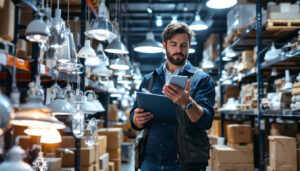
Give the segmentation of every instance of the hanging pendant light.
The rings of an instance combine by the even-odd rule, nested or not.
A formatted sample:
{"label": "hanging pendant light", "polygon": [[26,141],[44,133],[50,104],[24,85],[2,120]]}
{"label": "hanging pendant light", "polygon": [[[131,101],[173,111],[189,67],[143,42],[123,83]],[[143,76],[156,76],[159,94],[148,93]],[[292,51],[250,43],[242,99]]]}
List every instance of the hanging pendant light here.
{"label": "hanging pendant light", "polygon": [[0,129],[3,128],[5,128],[8,124],[10,120],[12,111],[12,107],[10,103],[10,102],[6,96],[4,96],[0,91],[0,112],[1,110],[0,115]]}
{"label": "hanging pendant light", "polygon": [[76,106],[76,108],[77,112],[73,115],[72,116],[72,129],[73,135],[77,138],[82,138],[84,134],[84,129],[85,119],[84,114],[81,109],[81,103],[77,103]]}
{"label": "hanging pendant light", "polygon": [[206,6],[210,8],[219,9],[223,9],[232,7],[237,4],[237,0],[209,0],[206,2]]}
{"label": "hanging pendant light", "polygon": [[189,27],[190,27],[190,29],[197,31],[204,30],[208,29],[208,25],[202,20],[198,12],[197,12],[195,16],[195,20],[193,21]]}
{"label": "hanging pendant light", "polygon": [[119,54],[128,54],[129,52],[124,44],[121,42],[120,37],[119,37],[115,39],[106,47],[105,51],[110,53]]}
{"label": "hanging pendant light", "polygon": [[0,166],[0,170],[3,171],[33,171],[33,170],[30,165],[23,161],[22,160],[25,154],[25,152],[20,146],[14,145],[8,152],[8,160],[1,163]]}
{"label": "hanging pendant light", "polygon": [[121,59],[122,58],[117,58],[113,60],[112,61],[112,62],[110,66],[109,65],[110,69],[119,70],[128,70],[129,68],[129,66],[128,66],[123,58]]}
{"label": "hanging pendant light", "polygon": [[34,20],[30,22],[26,29],[26,34],[25,32],[26,38],[26,39],[32,42],[35,42],[46,43],[48,39],[50,36],[50,30],[48,26],[42,19],[43,16],[39,10],[38,11],[34,16]]}
{"label": "hanging pendant light", "polygon": [[88,66],[93,67],[100,66],[104,65],[102,66],[109,66],[109,60],[105,53],[104,54],[103,47],[103,46],[100,42],[97,49],[97,57],[95,58],[87,58],[85,61],[85,65]]}
{"label": "hanging pendant light", "polygon": [[138,43],[134,49],[134,51],[142,53],[160,53],[164,52],[164,50],[162,44],[156,41],[155,41],[153,32],[149,32],[147,33],[146,34],[146,40],[140,43]]}
{"label": "hanging pendant light", "polygon": [[41,143],[45,143],[49,144],[60,143],[62,141],[60,133],[59,134],[58,130],[54,129],[50,129],[46,131],[41,137]]}
{"label": "hanging pendant light", "polygon": [[98,11],[98,15],[96,19],[92,21],[88,29],[85,33],[88,37],[96,39],[100,41],[104,41],[108,39],[113,39],[117,38],[117,35],[112,23],[106,18],[106,11],[105,0],[102,0]]}
{"label": "hanging pendant light", "polygon": [[101,65],[97,67],[95,67],[92,71],[92,73],[98,76],[102,76],[106,77],[107,76],[108,77],[112,75],[112,71],[105,67],[106,66]]}
{"label": "hanging pendant light", "polygon": [[85,40],[84,48],[83,46],[78,53],[78,57],[83,58],[95,58],[96,56],[96,54],[94,50],[91,46],[90,44],[91,44],[90,40]]}
{"label": "hanging pendant light", "polygon": [[62,97],[62,93],[61,91],[58,93],[58,97],[47,106],[52,110],[52,114],[55,115],[71,115],[75,113],[76,111],[74,107],[67,101],[63,98]]}

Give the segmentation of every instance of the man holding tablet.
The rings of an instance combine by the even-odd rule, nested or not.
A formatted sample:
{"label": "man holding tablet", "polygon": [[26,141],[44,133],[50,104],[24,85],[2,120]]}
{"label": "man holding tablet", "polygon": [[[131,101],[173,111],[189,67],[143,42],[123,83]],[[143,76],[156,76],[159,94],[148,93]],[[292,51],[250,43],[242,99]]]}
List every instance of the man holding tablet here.
{"label": "man holding tablet", "polygon": [[[137,130],[144,130],[144,150],[142,150],[142,157],[139,156],[140,165],[135,168],[141,168],[141,171],[172,171],[189,171],[198,170],[204,171],[208,163],[210,146],[206,131],[210,128],[214,117],[214,112],[213,108],[215,101],[215,88],[212,78],[207,74],[198,70],[187,60],[188,56],[188,51],[190,47],[191,40],[194,34],[186,24],[179,22],[168,24],[164,30],[162,35],[163,39],[163,46],[166,51],[167,60],[161,67],[146,75],[141,83],[139,91],[143,88],[149,88],[149,83],[151,84],[150,91],[154,94],[161,94],[172,100],[176,105],[176,109],[178,124],[172,124],[157,122],[152,122],[153,114],[138,107],[136,101],[131,111],[130,119],[132,127]],[[182,89],[175,85],[176,81],[169,83],[172,75],[186,76],[189,78],[186,83],[186,87]]]}

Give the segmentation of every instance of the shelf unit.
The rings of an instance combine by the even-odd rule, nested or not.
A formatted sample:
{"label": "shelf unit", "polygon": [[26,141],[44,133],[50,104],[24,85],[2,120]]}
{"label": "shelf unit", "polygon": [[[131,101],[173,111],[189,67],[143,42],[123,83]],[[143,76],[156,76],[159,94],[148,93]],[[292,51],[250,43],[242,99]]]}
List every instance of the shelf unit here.
{"label": "shelf unit", "polygon": [[[259,128],[258,135],[259,163],[259,170],[264,171],[265,169],[264,135],[265,127],[265,119],[275,117],[298,120],[300,119],[300,111],[284,110],[261,110],[260,103],[263,96],[263,80],[267,72],[274,68],[278,70],[283,70],[287,69],[294,70],[300,70],[300,49],[296,49],[279,56],[269,61],[262,62],[264,51],[265,53],[266,48],[263,49],[263,45],[275,41],[279,41],[283,42],[289,39],[289,35],[296,30],[269,30],[264,26],[262,24],[261,14],[262,5],[260,0],[256,0],[256,21],[249,26],[239,37],[235,37],[231,44],[226,47],[219,55],[219,67],[221,71],[223,67],[222,58],[227,48],[230,48],[237,51],[248,50],[252,50],[256,44],[257,48],[257,62],[256,67],[245,73],[240,74],[230,78],[231,81],[241,83],[252,82],[256,81],[258,84],[258,97],[257,102],[258,110],[219,110],[221,121],[221,130],[222,136],[224,136],[225,116],[230,116],[238,119],[240,115],[243,119],[247,116],[251,117],[251,123],[253,127],[255,120]],[[223,87],[227,85],[221,83],[220,84],[220,105],[223,106]],[[219,40],[219,47],[223,46],[222,40]],[[221,73],[219,70],[219,78],[221,78]]]}

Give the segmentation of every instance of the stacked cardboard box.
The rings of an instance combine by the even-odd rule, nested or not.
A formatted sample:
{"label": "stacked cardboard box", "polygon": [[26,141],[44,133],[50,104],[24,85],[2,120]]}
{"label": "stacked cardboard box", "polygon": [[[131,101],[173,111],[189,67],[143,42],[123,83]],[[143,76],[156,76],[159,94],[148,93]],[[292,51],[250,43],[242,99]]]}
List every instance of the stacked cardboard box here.
{"label": "stacked cardboard box", "polygon": [[280,171],[296,171],[297,169],[297,156],[296,143],[296,139],[291,137],[281,136],[270,136],[268,137],[269,141],[269,148],[270,164],[269,168],[273,170]]}
{"label": "stacked cardboard box", "polygon": [[299,5],[296,4],[286,3],[287,2],[283,3],[283,2],[277,5],[268,6],[267,11],[267,18],[270,19],[279,19],[284,20],[299,19],[300,17],[299,9]]}
{"label": "stacked cardboard box", "polygon": [[297,82],[293,84],[292,93],[292,95],[300,95],[300,82]]}
{"label": "stacked cardboard box", "polygon": [[211,34],[210,35],[205,43],[204,48],[204,52],[206,52],[211,61],[213,61],[219,56],[218,43],[219,42],[218,39],[219,35],[215,33]]}
{"label": "stacked cardboard box", "polygon": [[253,51],[251,50],[245,50],[247,51],[243,51],[241,56],[239,60],[238,71],[240,73],[244,73],[250,71],[255,65],[253,57]]}
{"label": "stacked cardboard box", "polygon": [[114,164],[114,162],[109,162],[109,171],[115,171]]}
{"label": "stacked cardboard box", "polygon": [[98,132],[99,135],[106,135],[107,137],[107,150],[109,154],[109,160],[112,162],[114,162],[115,169],[116,171],[120,171],[121,169],[121,147],[122,139],[123,135],[122,128],[100,128]]}
{"label": "stacked cardboard box", "polygon": [[108,171],[109,169],[109,155],[110,157],[109,153],[106,153],[100,157],[99,160],[100,161],[99,164],[100,171]]}
{"label": "stacked cardboard box", "polygon": [[213,170],[216,171],[223,171],[227,170],[238,171],[242,171],[240,170],[247,171],[254,170],[253,157],[253,146],[252,142],[251,129],[250,125],[242,124],[231,124],[227,126],[227,133],[228,147],[224,146],[217,146],[219,145],[214,146],[213,153]]}
{"label": "stacked cardboard box", "polygon": [[118,108],[117,104],[109,104],[108,107],[108,121],[113,121],[117,122],[118,120]]}
{"label": "stacked cardboard box", "polygon": [[296,122],[294,123],[273,123],[271,124],[270,135],[280,135],[285,136],[296,137],[297,131],[297,124]]}
{"label": "stacked cardboard box", "polygon": [[[246,84],[242,86],[242,109],[257,109],[257,102],[258,94],[257,83],[254,83],[250,84]],[[267,84],[264,84],[264,94],[266,93],[267,89]]]}
{"label": "stacked cardboard box", "polygon": [[0,38],[4,39],[8,41],[12,41],[14,38],[14,29],[15,11],[15,6],[12,0],[5,0],[4,5],[5,6],[1,9],[0,10],[0,30]]}

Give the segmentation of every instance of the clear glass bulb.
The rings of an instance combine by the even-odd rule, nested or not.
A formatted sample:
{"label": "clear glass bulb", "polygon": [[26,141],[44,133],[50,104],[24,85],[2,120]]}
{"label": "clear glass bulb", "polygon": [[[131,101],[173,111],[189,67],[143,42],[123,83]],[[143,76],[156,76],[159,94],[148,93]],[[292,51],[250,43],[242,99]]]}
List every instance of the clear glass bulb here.
{"label": "clear glass bulb", "polygon": [[92,118],[89,122],[86,129],[85,134],[85,142],[86,146],[91,147],[95,144],[95,140],[97,133],[98,126],[96,125],[98,125],[98,121],[94,118]]}
{"label": "clear glass bulb", "polygon": [[72,124],[72,131],[75,137],[78,138],[82,138],[82,137],[84,134],[84,126],[85,120],[84,115],[81,109],[80,108],[80,104],[76,104],[76,110],[77,110],[75,114],[73,115]]}
{"label": "clear glass bulb", "polygon": [[43,153],[41,152],[39,152],[38,157],[37,156],[36,160],[33,161],[32,165],[34,170],[37,171],[47,171],[48,168],[47,163],[43,157]]}

